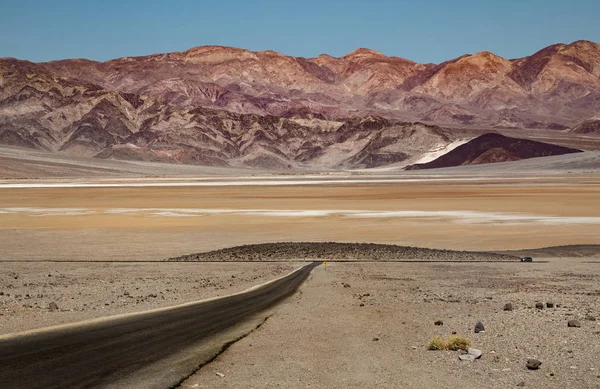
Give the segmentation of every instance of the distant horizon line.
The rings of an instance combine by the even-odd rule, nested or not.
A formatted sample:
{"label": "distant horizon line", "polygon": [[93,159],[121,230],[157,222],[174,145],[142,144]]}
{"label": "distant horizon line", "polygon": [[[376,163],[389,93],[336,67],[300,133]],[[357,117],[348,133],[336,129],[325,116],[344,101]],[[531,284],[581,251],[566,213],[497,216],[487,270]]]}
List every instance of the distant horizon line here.
{"label": "distant horizon line", "polygon": [[511,61],[517,60],[532,55],[550,47],[561,45],[570,46],[579,43],[589,43],[597,45],[600,43],[585,39],[579,39],[569,43],[565,43],[559,42],[545,46],[524,57],[506,58],[487,50],[480,51],[473,53],[465,53],[454,58],[437,63],[432,62],[422,63],[403,57],[392,55],[387,55],[377,50],[364,47],[359,47],[352,51],[342,56],[336,56],[326,53],[322,53],[313,57],[309,57],[289,55],[282,52],[270,49],[262,50],[253,50],[235,46],[215,45],[208,44],[204,45],[194,46],[182,51],[176,51],[161,52],[130,56],[124,56],[111,58],[103,61],[80,57],[63,58],[46,61],[40,61],[38,62],[12,56],[0,57],[0,60],[12,59],[34,63],[46,63],[66,61],[86,61],[100,63],[104,63],[116,60],[128,59],[175,54],[182,54],[196,49],[211,48],[216,48],[237,50],[257,54],[263,54],[270,53],[287,57],[305,59],[309,60],[318,58],[323,56],[337,59],[341,59],[357,54],[362,51],[368,51],[380,56],[393,59],[399,59],[425,65],[437,65],[466,56],[472,56],[484,53],[490,53],[498,57]]}

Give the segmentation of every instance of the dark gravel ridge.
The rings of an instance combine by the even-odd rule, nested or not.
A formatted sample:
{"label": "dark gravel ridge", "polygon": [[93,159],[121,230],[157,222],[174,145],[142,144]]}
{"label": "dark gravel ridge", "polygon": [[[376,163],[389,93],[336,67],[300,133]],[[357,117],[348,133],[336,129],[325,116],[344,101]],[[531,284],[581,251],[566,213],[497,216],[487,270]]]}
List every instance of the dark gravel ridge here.
{"label": "dark gravel ridge", "polygon": [[347,259],[358,260],[379,260],[384,261],[403,260],[426,261],[515,261],[517,257],[512,255],[484,252],[454,251],[412,247],[384,244],[362,243],[312,242],[278,242],[237,246],[213,251],[185,255],[168,259],[166,261],[269,261],[306,259],[343,260]]}
{"label": "dark gravel ridge", "polygon": [[525,256],[550,257],[596,257],[600,256],[600,244],[580,244],[578,245],[569,245],[555,246],[531,249],[514,250],[498,251],[501,254]]}

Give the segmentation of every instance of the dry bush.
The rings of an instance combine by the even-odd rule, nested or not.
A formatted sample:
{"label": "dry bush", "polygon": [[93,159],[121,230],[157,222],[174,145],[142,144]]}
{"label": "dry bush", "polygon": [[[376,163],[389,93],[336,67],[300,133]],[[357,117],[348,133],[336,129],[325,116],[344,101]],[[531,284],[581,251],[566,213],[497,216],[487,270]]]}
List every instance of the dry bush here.
{"label": "dry bush", "polygon": [[467,350],[471,345],[471,343],[467,338],[463,337],[455,336],[451,336],[447,338],[446,342],[446,346],[448,350],[456,351],[461,350]]}
{"label": "dry bush", "polygon": [[471,346],[471,342],[467,338],[458,336],[450,336],[445,339],[441,337],[435,337],[430,340],[428,346],[428,350],[452,350],[450,351],[467,350]]}
{"label": "dry bush", "polygon": [[442,350],[446,348],[446,344],[443,338],[439,337],[435,337],[430,340],[428,347],[429,350]]}

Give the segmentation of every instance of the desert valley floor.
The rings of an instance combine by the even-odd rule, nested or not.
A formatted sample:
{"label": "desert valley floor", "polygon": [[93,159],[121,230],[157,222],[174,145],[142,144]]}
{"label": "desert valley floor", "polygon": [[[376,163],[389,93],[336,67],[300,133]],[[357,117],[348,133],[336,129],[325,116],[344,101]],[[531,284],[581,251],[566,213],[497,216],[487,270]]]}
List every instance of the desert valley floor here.
{"label": "desert valley floor", "polygon": [[[512,175],[508,172],[491,177],[480,174],[420,175],[366,174],[259,175],[152,178],[5,179],[0,184],[0,244],[2,248],[0,275],[0,332],[4,334],[110,315],[145,310],[234,293],[290,272],[310,258],[263,263],[165,262],[170,257],[259,242],[371,242],[445,249],[498,252],[551,246],[600,244],[600,178],[596,172]],[[600,311],[600,258],[596,247],[582,253],[566,249],[558,255],[541,252],[532,264],[508,263],[426,263],[427,258],[414,258],[415,262],[335,262],[316,268],[298,293],[272,309],[263,324],[182,383],[181,388],[370,387],[467,387],[600,388],[600,369],[596,357],[600,351]],[[458,352],[426,350],[430,337],[455,333],[468,337],[485,355],[471,364],[458,361]],[[524,364],[529,357],[544,361],[541,370],[528,371]],[[472,328],[478,320],[486,325],[486,332],[474,335]],[[555,308],[535,309],[537,302],[554,302]],[[568,319],[579,319],[580,328],[567,328]],[[502,311],[505,302],[514,305],[514,311]],[[49,310],[48,303],[56,302],[59,309]]]}
{"label": "desert valley floor", "polygon": [[54,182],[36,181],[28,185],[21,180],[0,183],[0,243],[3,248],[3,260],[131,260],[158,260],[178,255],[258,242],[309,241],[371,242],[461,250],[502,250],[597,242],[600,219],[600,179],[583,175],[560,177],[529,177],[514,179],[404,177],[398,178],[257,178],[189,180],[64,181]]}

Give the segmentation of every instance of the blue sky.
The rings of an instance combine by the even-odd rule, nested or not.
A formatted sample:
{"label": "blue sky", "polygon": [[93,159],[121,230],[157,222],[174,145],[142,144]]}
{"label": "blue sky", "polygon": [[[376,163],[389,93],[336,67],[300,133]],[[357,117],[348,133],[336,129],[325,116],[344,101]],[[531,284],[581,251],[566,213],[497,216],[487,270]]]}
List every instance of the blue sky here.
{"label": "blue sky", "polygon": [[339,57],[359,47],[368,47],[384,53],[426,63],[437,63],[463,54],[488,50],[510,59],[528,55],[548,45],[559,42],[567,43],[581,39],[600,42],[600,0],[420,0],[302,0],[198,0],[146,1],[128,0],[79,1],[59,0],[0,0],[0,57],[15,57],[38,62],[66,58],[86,58],[104,60],[119,57],[185,50],[194,46],[215,44],[258,50],[270,49],[294,56],[313,57],[323,52]]}

